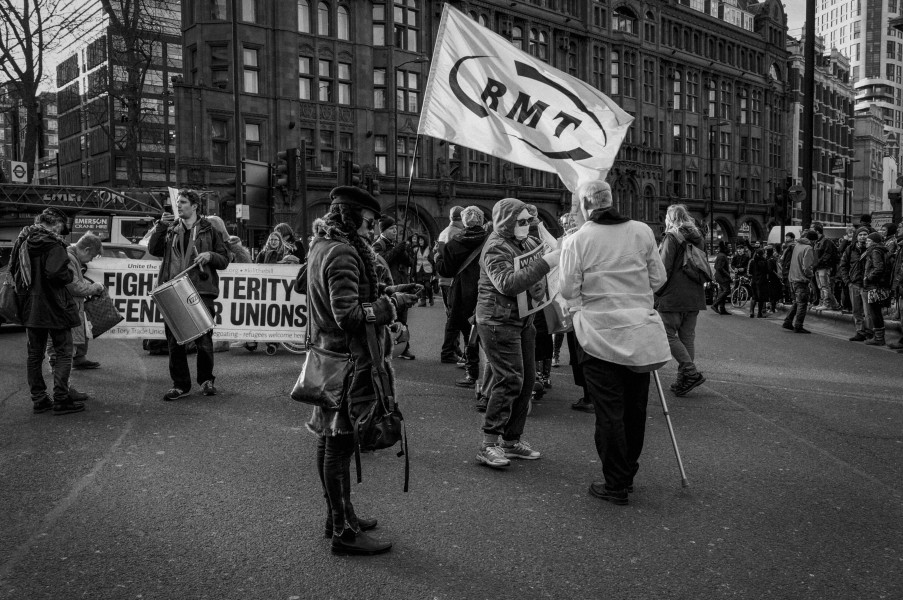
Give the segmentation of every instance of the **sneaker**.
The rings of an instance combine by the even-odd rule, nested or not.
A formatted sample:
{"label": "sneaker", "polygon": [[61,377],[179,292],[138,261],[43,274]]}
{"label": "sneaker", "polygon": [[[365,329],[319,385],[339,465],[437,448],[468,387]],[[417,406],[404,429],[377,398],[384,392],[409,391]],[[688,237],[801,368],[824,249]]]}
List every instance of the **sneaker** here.
{"label": "sneaker", "polygon": [[69,387],[68,398],[73,401],[82,402],[91,398],[87,393],[80,392],[70,385]]}
{"label": "sneaker", "polygon": [[495,468],[502,468],[510,465],[510,460],[506,456],[505,452],[497,445],[483,446],[476,457],[477,461],[490,467]]}
{"label": "sneaker", "polygon": [[584,398],[580,398],[577,402],[571,404],[571,409],[583,412],[591,413],[595,412],[594,406],[592,402],[588,401]]}
{"label": "sneaker", "polygon": [[213,396],[217,394],[217,390],[214,385],[213,380],[206,380],[202,385],[202,391],[203,395],[208,396]]}
{"label": "sneaker", "polygon": [[615,490],[612,489],[602,482],[593,482],[589,488],[589,494],[593,496],[617,505],[627,505],[629,502],[627,489]]}
{"label": "sneaker", "polygon": [[518,440],[509,446],[503,441],[501,447],[506,458],[514,458],[530,460],[535,460],[540,458],[541,456],[540,452],[531,449],[528,443],[522,440]]}
{"label": "sneaker", "polygon": [[[849,341],[858,342],[867,340],[868,338],[865,334],[861,332],[857,332],[854,336],[849,338]],[[903,347],[903,344],[901,344],[901,347]]]}
{"label": "sneaker", "polygon": [[53,408],[53,401],[49,397],[45,397],[45,398],[37,402],[33,402],[33,414],[40,414],[48,411]]}
{"label": "sneaker", "polygon": [[163,397],[163,401],[172,401],[184,397],[188,395],[188,391],[178,388],[174,387],[167,392]]}
{"label": "sneaker", "polygon": [[87,359],[82,359],[77,361],[73,361],[72,368],[78,370],[95,369],[99,367],[100,363],[96,361],[92,361]]}
{"label": "sneaker", "polygon": [[455,385],[459,387],[470,388],[475,387],[476,379],[466,374],[464,378],[455,382]]}
{"label": "sneaker", "polygon": [[785,321],[785,322],[782,323],[782,328],[788,330],[794,330],[794,326],[792,324]]}
{"label": "sneaker", "polygon": [[811,334],[812,332],[802,327],[794,327],[793,330],[796,333],[807,334]]}
{"label": "sneaker", "polygon": [[83,402],[75,402],[70,400],[66,402],[53,402],[53,415],[60,415],[69,414],[82,411],[86,408]]}
{"label": "sneaker", "polygon": [[702,374],[697,372],[696,374],[688,376],[684,378],[683,385],[674,391],[675,395],[679,397],[685,396],[691,390],[705,382],[705,378]]}
{"label": "sneaker", "polygon": [[410,349],[406,348],[399,356],[399,358],[406,360],[414,360],[417,358],[410,351]]}
{"label": "sneaker", "polygon": [[551,366],[555,368],[560,367],[560,361],[558,356],[553,356],[551,364]]}

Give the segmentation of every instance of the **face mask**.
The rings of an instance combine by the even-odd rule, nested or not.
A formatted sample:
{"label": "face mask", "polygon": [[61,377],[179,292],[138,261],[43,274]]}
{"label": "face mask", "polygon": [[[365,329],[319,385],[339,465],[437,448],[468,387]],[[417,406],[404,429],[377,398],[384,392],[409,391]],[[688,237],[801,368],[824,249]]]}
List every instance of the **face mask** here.
{"label": "face mask", "polygon": [[529,234],[529,225],[525,226],[514,226],[514,234],[515,238],[519,240],[523,240],[527,238]]}

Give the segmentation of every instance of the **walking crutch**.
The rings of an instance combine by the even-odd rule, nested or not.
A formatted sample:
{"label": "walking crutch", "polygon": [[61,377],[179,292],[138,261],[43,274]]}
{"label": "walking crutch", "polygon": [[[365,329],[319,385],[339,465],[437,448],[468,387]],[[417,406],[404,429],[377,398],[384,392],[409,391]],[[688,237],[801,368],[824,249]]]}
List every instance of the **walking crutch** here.
{"label": "walking crutch", "polygon": [[679,451],[665,398],[657,370],[652,372],[661,402],[664,415],[666,419],[675,454],[677,459],[681,476],[681,483],[683,488],[689,487],[689,485]]}

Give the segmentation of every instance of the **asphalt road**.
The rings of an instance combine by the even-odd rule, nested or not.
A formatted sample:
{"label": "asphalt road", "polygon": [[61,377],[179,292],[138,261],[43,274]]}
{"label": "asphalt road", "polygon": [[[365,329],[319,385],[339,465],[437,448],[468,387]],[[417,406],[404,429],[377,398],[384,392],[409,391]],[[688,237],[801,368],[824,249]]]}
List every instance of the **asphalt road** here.
{"label": "asphalt road", "polygon": [[[166,403],[159,399],[169,387],[166,357],[148,357],[134,341],[97,340],[89,353],[103,364],[99,370],[75,373],[74,382],[95,395],[86,412],[67,416],[33,415],[26,385],[24,333],[6,326],[0,329],[0,515],[0,598],[288,599],[676,598],[903,599],[903,355],[846,341],[850,328],[828,321],[809,321],[815,335],[797,335],[780,329],[778,318],[719,317],[709,310],[699,317],[697,362],[709,381],[686,398],[666,398],[691,486],[683,490],[658,396],[651,396],[646,445],[630,506],[618,507],[587,496],[587,486],[602,473],[593,444],[593,417],[568,408],[578,394],[567,367],[556,369],[550,394],[534,407],[525,436],[544,457],[497,471],[475,464],[481,418],[472,408],[472,391],[453,387],[462,370],[437,362],[444,314],[439,306],[411,311],[416,362],[395,361],[399,393],[408,422],[412,465],[410,493],[402,493],[403,463],[391,450],[364,456],[363,483],[352,490],[359,514],[380,518],[377,534],[396,542],[391,554],[366,558],[333,558],[321,533],[326,508],[312,464],[315,440],[303,427],[309,409],[287,399],[301,360],[282,351],[274,357],[238,350],[216,355],[219,395],[208,399],[196,387],[187,399]],[[675,375],[673,362],[661,371],[665,388]]]}

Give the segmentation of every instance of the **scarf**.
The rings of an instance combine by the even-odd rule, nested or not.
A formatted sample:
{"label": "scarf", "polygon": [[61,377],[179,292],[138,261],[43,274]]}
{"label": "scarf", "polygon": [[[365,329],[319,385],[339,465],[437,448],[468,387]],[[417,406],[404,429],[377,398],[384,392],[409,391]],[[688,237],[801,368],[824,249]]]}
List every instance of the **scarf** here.
{"label": "scarf", "polygon": [[630,221],[631,219],[621,216],[614,207],[609,207],[602,209],[596,209],[591,212],[589,216],[589,220],[595,223],[605,225],[614,225],[624,223]]}

